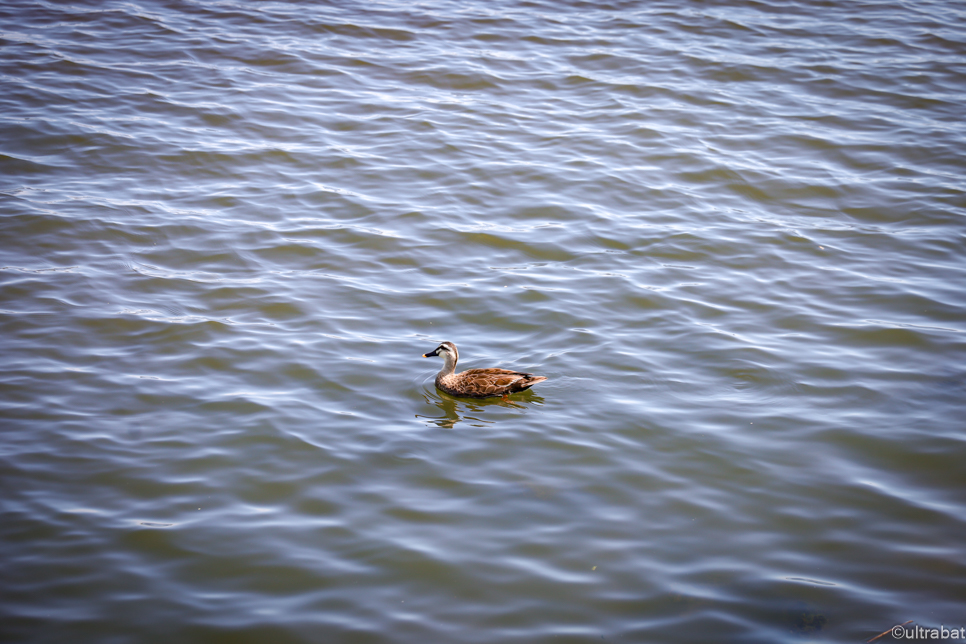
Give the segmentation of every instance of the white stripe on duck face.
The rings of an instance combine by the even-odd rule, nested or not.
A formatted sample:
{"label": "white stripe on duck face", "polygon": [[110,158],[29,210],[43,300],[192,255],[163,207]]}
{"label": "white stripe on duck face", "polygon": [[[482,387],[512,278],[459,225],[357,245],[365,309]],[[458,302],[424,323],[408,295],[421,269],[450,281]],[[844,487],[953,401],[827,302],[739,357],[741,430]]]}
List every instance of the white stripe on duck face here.
{"label": "white stripe on duck face", "polygon": [[459,356],[457,346],[451,342],[447,341],[441,344],[441,348],[445,348],[444,347],[452,352],[454,359],[454,364],[458,362]]}

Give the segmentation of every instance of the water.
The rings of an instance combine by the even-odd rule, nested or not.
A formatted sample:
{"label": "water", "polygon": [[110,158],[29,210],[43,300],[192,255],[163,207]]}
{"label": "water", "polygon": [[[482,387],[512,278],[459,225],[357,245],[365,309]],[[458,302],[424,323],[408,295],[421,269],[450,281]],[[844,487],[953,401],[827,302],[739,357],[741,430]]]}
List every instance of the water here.
{"label": "water", "polygon": [[[910,619],[923,626],[966,627],[966,441],[966,256],[964,12],[956,2],[813,3],[801,0],[717,3],[386,2],[314,4],[6,2],[0,10],[0,419],[0,558],[0,640],[15,642],[857,642]],[[452,399],[432,387],[440,361],[420,358],[444,339],[459,344],[462,367],[505,366],[546,375],[550,380],[505,402]]]}

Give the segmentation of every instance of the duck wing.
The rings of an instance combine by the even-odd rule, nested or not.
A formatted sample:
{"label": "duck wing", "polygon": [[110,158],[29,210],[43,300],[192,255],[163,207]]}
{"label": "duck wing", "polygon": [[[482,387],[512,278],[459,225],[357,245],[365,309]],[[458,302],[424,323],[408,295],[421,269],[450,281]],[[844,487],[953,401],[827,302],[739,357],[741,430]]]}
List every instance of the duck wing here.
{"label": "duck wing", "polygon": [[498,396],[522,391],[539,382],[546,380],[546,377],[538,376],[529,373],[497,368],[488,368],[484,369],[471,369],[459,374],[457,387],[463,395],[482,397]]}

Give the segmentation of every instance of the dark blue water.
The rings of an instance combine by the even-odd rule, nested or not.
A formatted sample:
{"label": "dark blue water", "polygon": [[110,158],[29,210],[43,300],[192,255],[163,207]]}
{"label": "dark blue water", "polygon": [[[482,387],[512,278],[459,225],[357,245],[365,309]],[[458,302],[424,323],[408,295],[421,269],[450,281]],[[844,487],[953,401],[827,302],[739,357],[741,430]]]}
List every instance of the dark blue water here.
{"label": "dark blue water", "polygon": [[[542,3],[395,2],[310,4],[5,2],[0,10],[0,640],[14,642],[858,642],[909,619],[922,626],[966,627],[966,183],[965,11],[953,2]],[[422,358],[443,339],[459,344],[462,368],[497,366],[543,374],[550,380],[505,401],[453,399],[432,386],[440,361]]]}

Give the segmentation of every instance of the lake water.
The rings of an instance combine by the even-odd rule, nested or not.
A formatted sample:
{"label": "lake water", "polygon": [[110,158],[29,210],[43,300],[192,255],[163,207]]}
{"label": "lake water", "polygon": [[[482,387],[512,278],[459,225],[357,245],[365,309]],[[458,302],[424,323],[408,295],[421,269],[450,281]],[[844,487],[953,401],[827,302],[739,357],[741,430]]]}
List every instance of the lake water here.
{"label": "lake water", "polygon": [[[3,642],[234,643],[860,642],[908,619],[924,627],[966,627],[966,9],[948,0],[836,3],[801,0],[721,2],[378,1],[360,2],[11,2],[0,6],[0,637]],[[532,371],[550,379],[505,401],[453,399],[432,386],[441,360],[420,357],[446,339],[460,346],[462,368],[497,366]]]}

